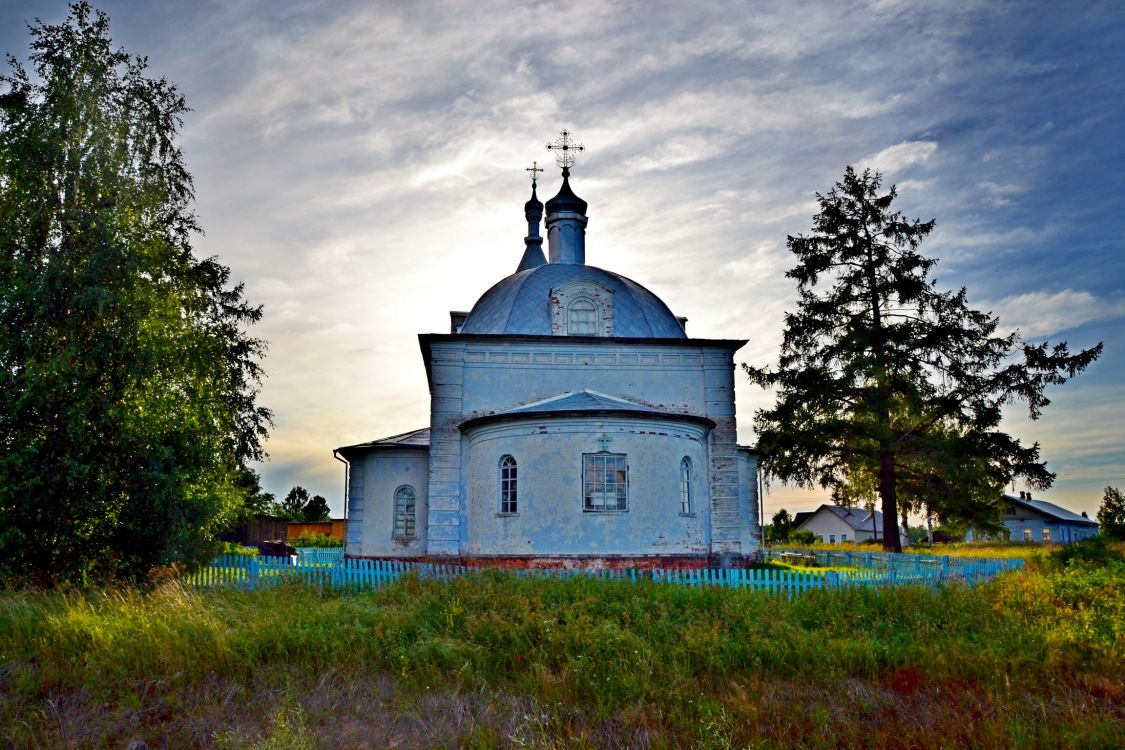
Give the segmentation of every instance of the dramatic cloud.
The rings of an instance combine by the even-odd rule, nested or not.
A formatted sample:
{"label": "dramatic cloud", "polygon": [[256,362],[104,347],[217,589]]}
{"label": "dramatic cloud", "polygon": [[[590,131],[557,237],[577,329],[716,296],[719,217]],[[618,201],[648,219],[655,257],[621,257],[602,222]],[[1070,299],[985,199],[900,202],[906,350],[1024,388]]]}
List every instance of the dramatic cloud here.
{"label": "dramatic cloud", "polygon": [[[1071,415],[1121,422],[1124,387],[1105,374],[1125,367],[1121,289],[1125,289],[1123,139],[1125,5],[1093,2],[1012,4],[957,0],[692,3],[599,1],[530,5],[510,0],[435,3],[202,0],[198,3],[103,1],[117,41],[178,85],[194,109],[182,131],[206,235],[197,242],[199,253],[219,255],[267,312],[256,333],[271,342],[263,400],[279,417],[263,472],[269,489],[283,495],[296,482],[329,497],[335,513],[342,511],[342,472],[330,449],[423,426],[428,421],[428,394],[416,334],[448,329],[448,310],[468,310],[483,291],[515,268],[522,251],[525,166],[551,164],[543,144],[566,125],[589,147],[574,172],[573,186],[589,203],[588,261],[627,275],[657,292],[698,336],[750,339],[739,358],[761,364],[776,358],[784,312],[795,300],[785,237],[809,230],[817,192],[828,192],[848,164],[881,169],[898,188],[905,215],[939,220],[923,251],[941,258],[936,274],[944,288],[965,287],[1028,336],[1066,335],[1076,347],[1105,338],[1107,355],[1035,424],[1013,412],[1012,424],[1041,443],[1060,476],[1053,498],[1092,511],[1091,471],[1124,485],[1120,456],[1104,450],[1093,464],[1084,457],[1094,436],[1072,427]],[[0,44],[22,58],[26,51],[25,20],[63,18],[62,0],[12,1],[0,7]],[[740,441],[753,443],[752,414],[773,398],[739,380]],[[823,495],[775,487],[766,510],[815,506]],[[539,187],[545,199],[559,182],[552,164]]]}
{"label": "dramatic cloud", "polygon": [[1041,291],[1012,295],[987,308],[999,317],[1005,329],[1018,329],[1025,338],[1034,338],[1059,334],[1096,321],[1107,321],[1125,318],[1125,294],[1119,293],[1109,297],[1099,298],[1087,291],[1065,289],[1054,293]]}

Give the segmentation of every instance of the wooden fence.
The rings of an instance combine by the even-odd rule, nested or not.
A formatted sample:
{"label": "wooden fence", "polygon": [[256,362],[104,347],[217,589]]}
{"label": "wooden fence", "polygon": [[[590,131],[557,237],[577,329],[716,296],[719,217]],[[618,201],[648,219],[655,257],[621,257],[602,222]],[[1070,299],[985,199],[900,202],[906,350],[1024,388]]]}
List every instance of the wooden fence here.
{"label": "wooden fence", "polygon": [[[823,588],[836,589],[909,585],[937,586],[952,581],[974,584],[989,580],[999,573],[1021,567],[1022,561],[970,558],[924,558],[920,561],[902,559],[918,556],[859,553],[879,556],[852,560],[857,563],[871,563],[871,567],[856,566],[841,570],[734,569],[530,569],[513,571],[516,575],[549,578],[570,578],[581,577],[628,581],[650,580],[674,585],[749,588],[790,597],[809,590]],[[287,581],[296,581],[319,587],[351,591],[369,590],[390,584],[409,573],[425,578],[443,579],[486,571],[487,567],[357,559],[320,559],[316,556],[272,557],[227,555],[219,557],[208,567],[188,577],[189,584],[206,589],[237,589],[250,590]],[[780,555],[782,550],[768,550],[768,556]]]}

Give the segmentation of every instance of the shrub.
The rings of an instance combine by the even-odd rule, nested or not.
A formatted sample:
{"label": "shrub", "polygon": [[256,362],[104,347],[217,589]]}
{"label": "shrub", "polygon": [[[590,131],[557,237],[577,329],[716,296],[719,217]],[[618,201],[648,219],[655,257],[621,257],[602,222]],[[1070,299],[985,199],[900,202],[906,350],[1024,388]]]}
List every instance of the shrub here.
{"label": "shrub", "polygon": [[330,536],[326,534],[311,532],[305,532],[289,540],[289,544],[294,547],[329,548],[343,547],[343,541]]}
{"label": "shrub", "polygon": [[1115,562],[1125,561],[1125,556],[1120,552],[1110,547],[1104,537],[1094,537],[1070,544],[1065,545],[1047,555],[1049,560],[1054,566],[1061,567],[1075,566],[1091,568],[1105,567]]}
{"label": "shrub", "polygon": [[806,531],[791,531],[788,535],[788,542],[793,545],[810,545],[814,543],[816,538],[812,532]]}
{"label": "shrub", "polygon": [[217,555],[230,555],[257,556],[259,553],[256,548],[243,546],[235,542],[221,542]]}

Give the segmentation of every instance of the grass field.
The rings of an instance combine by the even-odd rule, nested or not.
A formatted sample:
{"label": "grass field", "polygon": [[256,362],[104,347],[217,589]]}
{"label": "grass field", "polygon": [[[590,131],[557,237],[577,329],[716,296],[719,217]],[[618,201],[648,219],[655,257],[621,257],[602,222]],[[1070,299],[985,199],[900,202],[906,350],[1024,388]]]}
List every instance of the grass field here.
{"label": "grass field", "polygon": [[745,591],[595,581],[526,579],[491,573],[443,582],[407,578],[386,589],[355,595],[318,594],[308,588],[284,586],[251,593],[189,591],[171,583],[151,592],[0,593],[0,746],[122,748],[140,738],[152,747],[283,748],[350,747],[640,747],[1119,748],[1125,719],[1125,562],[1099,565],[1041,565],[976,588],[815,591],[791,600]]}

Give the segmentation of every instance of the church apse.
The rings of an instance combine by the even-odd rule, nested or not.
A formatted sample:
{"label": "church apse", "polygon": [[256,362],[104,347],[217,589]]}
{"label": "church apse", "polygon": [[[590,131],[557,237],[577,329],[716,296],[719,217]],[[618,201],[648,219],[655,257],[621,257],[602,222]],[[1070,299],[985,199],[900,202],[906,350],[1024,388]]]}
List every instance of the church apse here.
{"label": "church apse", "polygon": [[[575,154],[583,150],[566,131],[551,146],[563,171],[563,185],[544,210],[536,197],[537,165],[532,165],[532,198],[524,206],[529,228],[517,269],[484,293],[468,313],[458,313],[450,332],[418,336],[431,396],[429,427],[411,434],[409,447],[378,441],[339,449],[351,465],[348,509],[363,516],[346,550],[350,556],[472,560],[498,565],[636,565],[729,563],[755,555],[760,537],[756,462],[753,451],[737,446],[732,359],[744,340],[688,339],[682,322],[655,294],[631,279],[586,263],[587,203],[575,194],[569,180]],[[401,480],[384,472],[402,471],[407,462],[417,485],[412,537],[404,534],[407,502],[394,496]],[[542,255],[538,220],[546,213],[550,253]]]}

